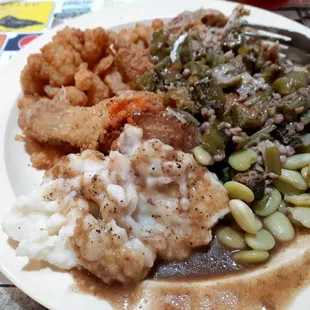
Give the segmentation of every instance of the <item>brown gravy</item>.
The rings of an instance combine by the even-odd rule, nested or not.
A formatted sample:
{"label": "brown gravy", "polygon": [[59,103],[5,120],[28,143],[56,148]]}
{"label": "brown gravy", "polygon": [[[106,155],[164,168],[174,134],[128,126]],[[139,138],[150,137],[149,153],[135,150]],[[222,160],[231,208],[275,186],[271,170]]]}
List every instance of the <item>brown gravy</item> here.
{"label": "brown gravy", "polygon": [[[85,271],[76,270],[72,272],[76,282],[76,289],[85,293],[92,294],[109,302],[114,309],[193,309],[214,310],[223,309],[227,310],[240,309],[262,309],[266,310],[285,309],[290,305],[297,293],[310,282],[310,248],[303,250],[303,255],[285,261],[281,264],[274,264],[275,260],[292,247],[297,247],[298,242],[294,241],[294,245],[285,245],[274,250],[271,261],[264,265],[253,267],[235,264],[231,258],[232,252],[221,247],[215,239],[207,251],[200,250],[193,254],[187,262],[161,262],[156,265],[148,279],[140,283],[129,286],[118,285],[108,286],[104,284],[98,279]],[[305,237],[309,243],[309,238],[300,230],[297,239]]]}

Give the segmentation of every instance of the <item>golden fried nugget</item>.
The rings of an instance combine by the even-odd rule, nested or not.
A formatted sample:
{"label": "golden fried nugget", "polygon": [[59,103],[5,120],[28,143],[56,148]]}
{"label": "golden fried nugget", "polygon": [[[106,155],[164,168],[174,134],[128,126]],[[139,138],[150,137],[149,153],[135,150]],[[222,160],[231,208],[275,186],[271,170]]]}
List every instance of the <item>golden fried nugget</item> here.
{"label": "golden fried nugget", "polygon": [[104,73],[105,71],[111,67],[114,61],[114,59],[112,55],[110,55],[103,58],[95,65],[94,70],[93,70],[95,74],[100,75]]}
{"label": "golden fried nugget", "polygon": [[69,101],[71,105],[76,106],[84,106],[88,104],[88,98],[86,94],[82,91],[73,86],[69,86],[61,88],[53,87],[49,85],[44,86],[44,90],[48,96],[49,98],[53,98],[58,95],[62,94],[64,90],[64,92],[66,97]]}
{"label": "golden fried nugget", "polygon": [[112,48],[114,52],[115,56],[115,62],[120,71],[125,74],[129,81],[134,81],[138,77],[149,71],[153,70],[154,64],[150,61],[149,56],[149,52],[145,49],[140,47],[125,40],[115,32],[109,32],[109,36],[112,44]]}
{"label": "golden fried nugget", "polygon": [[109,97],[110,95],[110,91],[107,85],[101,80],[99,76],[95,74],[87,68],[87,64],[83,63],[79,68],[75,75],[75,80],[76,88],[82,91],[87,91],[88,99],[88,104],[93,105]]}
{"label": "golden fried nugget", "polygon": [[131,88],[126,84],[123,81],[122,75],[117,71],[115,70],[113,70],[105,76],[104,80],[105,82],[109,87],[113,94],[115,94],[119,92],[119,91],[128,90]]}

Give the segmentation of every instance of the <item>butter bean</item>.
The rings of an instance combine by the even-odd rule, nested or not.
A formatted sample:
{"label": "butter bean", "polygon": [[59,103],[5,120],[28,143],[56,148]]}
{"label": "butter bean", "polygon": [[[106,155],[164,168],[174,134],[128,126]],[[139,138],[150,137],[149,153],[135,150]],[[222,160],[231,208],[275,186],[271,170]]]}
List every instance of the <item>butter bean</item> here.
{"label": "butter bean", "polygon": [[287,207],[288,207],[286,203],[284,202],[286,201],[281,200],[281,202],[278,208],[278,211],[284,214],[285,215],[287,215],[288,211],[287,212]]}
{"label": "butter bean", "polygon": [[243,234],[242,232],[235,230],[230,227],[221,227],[216,230],[216,235],[221,244],[233,249],[242,249],[246,248],[246,245]]}
{"label": "butter bean", "polygon": [[282,169],[281,172],[281,176],[279,176],[279,180],[281,180],[292,185],[294,187],[299,190],[304,190],[308,189],[308,184],[299,172],[285,169]]}
{"label": "butter bean", "polygon": [[310,228],[310,208],[306,207],[293,207],[295,208],[289,207],[288,210],[294,220],[295,220],[299,223],[308,228]]}
{"label": "butter bean", "polygon": [[263,216],[263,217],[267,216],[271,214],[277,210],[280,204],[282,198],[280,192],[276,189],[272,189],[272,191],[264,196],[264,197],[261,201],[257,201],[253,206],[252,208],[256,215]]}
{"label": "butter bean", "polygon": [[258,228],[256,220],[254,216],[253,212],[249,206],[242,201],[240,200],[235,199],[231,200],[229,204],[231,211],[231,213],[238,225],[245,231],[254,234],[258,231]]}
{"label": "butter bean", "polygon": [[252,202],[254,199],[254,195],[251,189],[241,183],[233,181],[229,181],[224,184],[224,186],[226,189],[228,193],[228,196],[233,199],[238,199],[242,200],[246,202]]}
{"label": "butter bean", "polygon": [[201,147],[198,146],[194,148],[193,151],[194,156],[198,163],[199,163],[206,166],[214,164],[212,156],[205,150]]}
{"label": "butter bean", "polygon": [[270,215],[264,219],[264,223],[267,230],[272,233],[273,236],[280,241],[285,242],[283,241],[288,241],[293,239],[295,234],[294,228],[289,220],[284,214],[277,211],[276,212]]}
{"label": "butter bean", "polygon": [[303,153],[305,154],[300,154],[294,155],[288,158],[286,162],[284,163],[283,168],[293,170],[297,170],[302,168],[310,164],[310,153]]}
{"label": "butter bean", "polygon": [[284,196],[284,200],[285,202],[293,204],[297,206],[301,206],[310,207],[310,194],[303,194],[299,195],[286,195]]}
{"label": "butter bean", "polygon": [[258,264],[264,262],[269,258],[269,254],[267,251],[253,250],[249,250],[247,251],[240,251],[234,254],[233,257],[234,261],[238,263],[245,264]]}
{"label": "butter bean", "polygon": [[301,174],[305,180],[308,184],[309,187],[310,179],[310,173],[309,166],[305,166],[307,167],[303,167],[301,170]]}
{"label": "butter bean", "polygon": [[262,229],[255,234],[257,235],[246,233],[244,238],[248,246],[255,250],[268,250],[272,249],[275,245],[275,240],[273,236],[266,230]]}
{"label": "butter bean", "polygon": [[251,165],[255,163],[257,160],[258,156],[256,152],[250,149],[245,149],[232,153],[229,157],[228,161],[231,167],[238,171],[245,171],[249,169]]}

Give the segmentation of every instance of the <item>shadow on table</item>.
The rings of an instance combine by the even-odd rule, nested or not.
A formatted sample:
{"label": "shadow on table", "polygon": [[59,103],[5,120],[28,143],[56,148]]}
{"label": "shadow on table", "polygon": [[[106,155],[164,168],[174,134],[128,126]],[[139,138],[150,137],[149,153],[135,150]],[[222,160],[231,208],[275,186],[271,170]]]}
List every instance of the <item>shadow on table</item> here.
{"label": "shadow on table", "polygon": [[46,308],[45,308],[33,300],[17,288],[15,287],[3,287],[1,288],[0,289],[0,310],[46,310]]}

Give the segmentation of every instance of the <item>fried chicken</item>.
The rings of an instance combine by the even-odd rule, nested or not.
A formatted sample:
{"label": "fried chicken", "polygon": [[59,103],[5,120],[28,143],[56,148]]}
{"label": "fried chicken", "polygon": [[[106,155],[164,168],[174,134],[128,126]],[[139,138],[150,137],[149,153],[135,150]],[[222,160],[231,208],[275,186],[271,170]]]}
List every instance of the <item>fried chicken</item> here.
{"label": "fried chicken", "polygon": [[150,71],[154,68],[154,64],[150,61],[149,54],[148,50],[142,48],[137,45],[133,44],[128,41],[124,39],[118,34],[113,32],[109,32],[110,41],[112,42],[111,50],[114,51],[114,55],[116,63],[116,65],[120,70],[130,81],[134,81],[138,77],[145,73]]}
{"label": "fried chicken", "polygon": [[110,92],[108,86],[102,81],[98,75],[89,70],[86,63],[82,63],[79,67],[78,71],[76,73],[74,78],[75,80],[76,88],[87,93],[88,99],[88,104],[93,105],[105,99],[110,97]]}
{"label": "fried chicken", "polygon": [[166,113],[156,114],[148,114],[146,113],[142,115],[134,115],[133,122],[139,127],[143,129],[143,136],[146,140],[154,138],[161,140],[162,142],[171,146],[176,150],[180,150],[184,152],[189,152],[195,147],[200,144],[201,140],[201,136],[198,130],[192,125],[188,123],[184,123],[180,121],[174,116],[169,116],[163,115]]}
{"label": "fried chicken", "polygon": [[[27,68],[20,79],[23,87],[24,93],[29,94],[34,94],[33,91],[38,91],[39,94],[42,94],[42,89],[38,86],[49,84],[52,86],[70,86],[74,85],[74,76],[80,66],[84,61],[91,68],[105,55],[108,44],[108,37],[103,28],[97,28],[83,32],[81,30],[72,28],[65,28],[57,33],[53,38],[52,42],[42,47],[41,54],[33,54],[28,57]],[[38,83],[37,90],[33,85],[31,90],[27,84],[28,79],[32,79],[34,83]]]}
{"label": "fried chicken", "polygon": [[[24,68],[21,74],[21,83],[24,95],[33,96],[46,96],[53,98],[57,89],[61,87],[71,87],[66,89],[68,93],[69,100],[73,105],[88,106],[96,104],[103,100],[121,91],[130,89],[128,83],[133,81],[139,76],[153,69],[153,65],[148,58],[148,52],[145,47],[127,40],[123,36],[113,33],[107,34],[103,28],[87,29],[84,32],[78,29],[68,27],[58,32],[54,37],[52,41],[41,48],[41,53],[33,54],[28,57],[27,64]],[[138,25],[135,29],[142,41],[147,39],[154,30],[151,26]],[[161,27],[158,21],[154,27]]]}
{"label": "fried chicken", "polygon": [[76,106],[84,106],[88,104],[88,98],[86,94],[80,90],[73,86],[69,86],[61,88],[55,87],[49,86],[51,85],[46,85],[44,88],[45,93],[47,94],[49,98],[53,99],[56,95],[61,97],[63,92],[65,92],[65,96],[68,101],[69,101],[71,105]]}
{"label": "fried chicken", "polygon": [[162,97],[153,93],[143,92],[128,92],[123,95],[106,100],[94,106],[88,107],[72,106],[66,98],[55,97],[53,100],[41,99],[37,103],[25,108],[20,111],[19,120],[19,124],[24,134],[43,143],[50,142],[66,142],[73,146],[84,149],[98,149],[100,143],[104,143],[106,130],[109,129],[118,129],[126,123],[131,120],[134,113],[148,112],[153,113],[158,113],[164,109]]}

